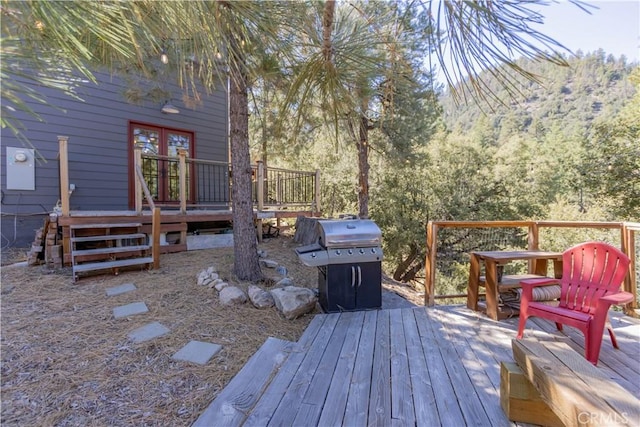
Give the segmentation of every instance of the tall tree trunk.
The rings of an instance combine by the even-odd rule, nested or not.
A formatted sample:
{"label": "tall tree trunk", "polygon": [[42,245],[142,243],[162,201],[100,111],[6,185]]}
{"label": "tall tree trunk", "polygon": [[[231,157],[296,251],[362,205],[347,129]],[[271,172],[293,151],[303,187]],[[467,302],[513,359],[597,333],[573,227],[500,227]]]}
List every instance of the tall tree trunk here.
{"label": "tall tree trunk", "polygon": [[332,34],[335,11],[335,0],[326,0],[323,12],[323,36],[322,51],[325,64],[329,69],[333,69],[332,46],[331,36]]}
{"label": "tall tree trunk", "polygon": [[[234,272],[238,279],[243,280],[256,281],[263,278],[258,258],[256,232],[253,219],[252,192],[251,180],[252,174],[250,162],[250,150],[248,134],[248,87],[244,60],[239,43],[235,43],[235,48],[230,50],[233,57],[230,61],[230,91],[229,98],[231,163],[232,171],[232,209],[234,244]],[[232,41],[236,41],[232,34],[231,36]]]}
{"label": "tall tree trunk", "polygon": [[[358,159],[358,181],[359,185],[358,192],[359,218],[365,219],[368,218],[369,186],[369,170],[368,155],[369,151],[368,134],[369,126],[367,117],[363,114],[360,118],[359,133],[357,141]],[[366,105],[366,101],[362,103]]]}

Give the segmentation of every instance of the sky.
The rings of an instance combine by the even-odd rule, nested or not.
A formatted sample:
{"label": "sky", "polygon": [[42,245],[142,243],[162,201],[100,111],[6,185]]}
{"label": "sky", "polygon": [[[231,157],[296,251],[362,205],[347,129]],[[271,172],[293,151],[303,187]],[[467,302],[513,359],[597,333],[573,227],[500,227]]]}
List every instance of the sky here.
{"label": "sky", "polygon": [[579,49],[585,52],[592,52],[601,47],[607,54],[612,54],[617,57],[623,54],[627,57],[628,62],[640,62],[640,0],[589,0],[585,1],[590,6],[591,15],[587,13],[568,1],[564,0],[547,6],[541,6],[537,8],[545,17],[545,24],[538,29],[560,42],[574,52]]}
{"label": "sky", "polygon": [[[593,52],[601,48],[608,54],[612,54],[617,58],[623,54],[627,57],[627,63],[640,63],[640,0],[583,0],[584,7],[591,12],[590,14],[567,0],[547,0],[538,5],[530,5],[529,9],[539,12],[545,17],[543,24],[533,28],[554,39],[574,53],[580,50],[584,53]],[[445,83],[444,75],[440,70],[436,76],[438,82]]]}

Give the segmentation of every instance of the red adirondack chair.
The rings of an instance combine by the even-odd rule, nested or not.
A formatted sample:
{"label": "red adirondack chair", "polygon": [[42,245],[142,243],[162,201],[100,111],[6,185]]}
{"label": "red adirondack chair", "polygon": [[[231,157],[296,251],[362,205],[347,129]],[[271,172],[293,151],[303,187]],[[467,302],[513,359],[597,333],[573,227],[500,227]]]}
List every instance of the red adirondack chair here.
{"label": "red adirondack chair", "polygon": [[[629,269],[629,258],[617,248],[602,242],[586,242],[570,248],[563,253],[563,274],[561,279],[529,279],[521,282],[522,291],[517,339],[522,338],[526,322],[529,317],[534,316],[547,319],[556,323],[558,330],[562,330],[563,325],[571,326],[580,330],[585,336],[585,358],[597,366],[605,326],[606,324],[614,348],[619,348],[607,314],[611,305],[628,303],[634,299],[631,293],[620,291],[620,287]],[[557,306],[550,305],[533,301],[533,287],[560,283],[561,287],[561,296]]]}

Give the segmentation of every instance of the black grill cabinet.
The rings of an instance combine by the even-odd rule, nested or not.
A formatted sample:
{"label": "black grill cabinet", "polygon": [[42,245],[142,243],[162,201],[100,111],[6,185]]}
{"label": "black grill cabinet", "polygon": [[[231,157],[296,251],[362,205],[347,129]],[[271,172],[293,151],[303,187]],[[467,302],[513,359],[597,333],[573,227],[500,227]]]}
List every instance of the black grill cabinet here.
{"label": "black grill cabinet", "polygon": [[381,308],[381,262],[367,262],[356,264],[340,264],[321,266],[318,269],[319,303],[325,312],[355,311]]}
{"label": "black grill cabinet", "polygon": [[382,275],[381,266],[382,254],[380,230],[372,220],[320,220],[318,224],[318,243],[295,249],[299,258],[305,265],[318,267],[318,284],[320,305],[325,312],[355,311],[381,308],[381,279]]}

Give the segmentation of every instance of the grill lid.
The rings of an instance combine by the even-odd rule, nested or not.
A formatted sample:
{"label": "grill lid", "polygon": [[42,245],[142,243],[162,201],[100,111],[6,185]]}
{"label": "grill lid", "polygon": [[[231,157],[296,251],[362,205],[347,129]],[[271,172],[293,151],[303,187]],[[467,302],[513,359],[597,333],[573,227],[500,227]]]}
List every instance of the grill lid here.
{"label": "grill lid", "polygon": [[319,235],[319,243],[326,248],[349,248],[376,247],[381,245],[381,231],[377,225],[372,220],[362,219],[354,220],[322,220],[318,221]]}

